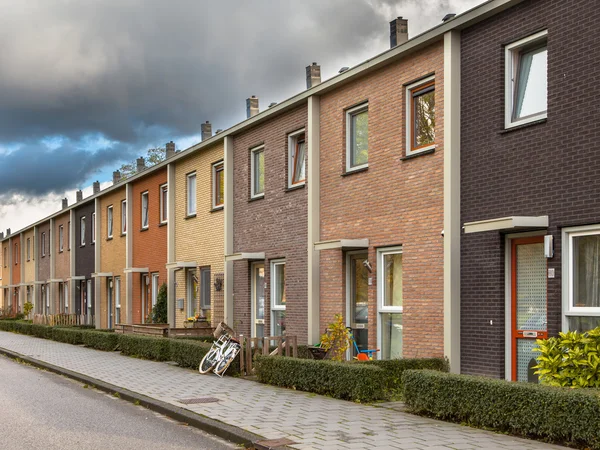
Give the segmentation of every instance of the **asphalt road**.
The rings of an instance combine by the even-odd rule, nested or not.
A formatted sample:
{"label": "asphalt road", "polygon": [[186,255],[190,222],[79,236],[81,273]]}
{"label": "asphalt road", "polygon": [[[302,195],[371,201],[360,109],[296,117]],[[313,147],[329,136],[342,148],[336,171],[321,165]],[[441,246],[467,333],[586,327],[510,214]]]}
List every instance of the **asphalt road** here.
{"label": "asphalt road", "polygon": [[85,388],[82,384],[58,375],[18,363],[0,355],[0,450],[25,449],[75,449],[79,450],[96,449],[161,449],[202,449],[221,450],[240,448],[228,442],[135,405],[90,388]]}

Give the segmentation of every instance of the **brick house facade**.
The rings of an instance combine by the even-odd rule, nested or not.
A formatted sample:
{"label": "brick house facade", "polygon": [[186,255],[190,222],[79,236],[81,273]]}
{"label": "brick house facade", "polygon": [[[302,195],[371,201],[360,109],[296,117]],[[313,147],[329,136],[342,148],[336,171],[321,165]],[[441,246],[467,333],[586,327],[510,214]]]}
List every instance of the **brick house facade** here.
{"label": "brick house facade", "polygon": [[[74,246],[75,256],[75,269],[73,275],[77,277],[75,293],[76,303],[75,314],[92,314],[96,316],[95,290],[89,288],[95,284],[91,274],[95,272],[95,249],[97,238],[94,234],[94,226],[95,202],[93,200],[74,206],[74,224],[72,224],[75,240]],[[82,221],[86,224],[82,227]]]}
{"label": "brick house facade", "polygon": [[41,245],[41,236],[45,235],[47,240],[50,235],[50,222],[49,220],[42,223],[37,226],[37,239],[35,243],[35,253],[37,256],[37,262],[38,274],[36,288],[36,303],[34,311],[38,314],[44,314],[46,310],[48,291],[48,281],[50,278],[50,258],[46,257],[42,258]]}
{"label": "brick house facade", "polygon": [[[288,182],[289,171],[288,156],[290,142],[295,142],[295,133],[307,128],[307,110],[305,102],[291,110],[233,136],[233,253],[261,254],[258,258],[233,261],[233,318],[236,332],[251,336],[281,335],[284,328],[286,334],[297,336],[298,343],[305,344],[307,340],[307,204],[307,188],[303,183],[291,188]],[[264,152],[264,195],[252,198],[252,150]],[[278,309],[273,308],[272,267],[278,267],[282,290]],[[277,323],[271,323],[274,317]]]}
{"label": "brick house facade", "polygon": [[[53,223],[52,227],[53,239],[51,239],[50,232],[44,238],[40,233],[40,262],[47,260],[50,267],[50,274],[45,290],[50,292],[47,300],[50,302],[50,307],[46,309],[46,314],[56,314],[65,312],[64,303],[61,309],[61,293],[64,300],[64,286],[71,274],[71,255],[74,249],[70,248],[69,241],[69,229],[71,225],[71,215],[69,211],[59,215],[52,219]],[[61,245],[61,228],[63,236]]]}
{"label": "brick house facade", "polygon": [[[600,187],[600,161],[597,157],[600,130],[596,123],[600,90],[596,76],[600,62],[600,53],[595,50],[596,28],[600,13],[593,3],[529,0],[462,31],[461,223],[466,227],[461,242],[461,355],[463,372],[502,378],[525,380],[532,378],[530,367],[532,336],[554,335],[568,329],[584,329],[600,324],[600,304],[597,297],[582,295],[598,283],[598,277],[585,262],[572,256],[580,252],[596,262],[600,256],[595,250],[600,213],[600,201],[596,193]],[[536,91],[547,101],[547,112],[535,121],[512,128],[505,122],[516,117],[510,102],[520,93],[504,75],[514,60],[536,71],[536,61],[525,60],[527,52],[537,58],[547,53],[547,90]],[[544,70],[539,70],[532,89],[544,86]],[[545,251],[544,245],[552,247],[547,236],[553,237],[553,256]],[[529,225],[518,227],[522,216],[531,219]],[[580,280],[579,293],[573,287],[574,276]],[[520,284],[522,276],[524,283],[537,284],[528,290]],[[498,218],[516,218],[503,222]]]}

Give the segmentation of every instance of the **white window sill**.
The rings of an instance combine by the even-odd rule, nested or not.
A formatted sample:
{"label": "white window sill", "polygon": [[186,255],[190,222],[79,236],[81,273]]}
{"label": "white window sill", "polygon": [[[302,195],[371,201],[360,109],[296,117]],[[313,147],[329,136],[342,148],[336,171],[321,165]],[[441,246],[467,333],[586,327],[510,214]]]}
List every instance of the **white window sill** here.
{"label": "white window sill", "polygon": [[264,194],[265,193],[251,196],[250,201],[257,200],[264,198]]}
{"label": "white window sill", "polygon": [[518,127],[529,124],[530,123],[537,122],[542,120],[547,119],[547,113],[544,113],[533,116],[527,118],[514,121],[508,121],[508,119],[505,123],[505,128],[506,130]]}

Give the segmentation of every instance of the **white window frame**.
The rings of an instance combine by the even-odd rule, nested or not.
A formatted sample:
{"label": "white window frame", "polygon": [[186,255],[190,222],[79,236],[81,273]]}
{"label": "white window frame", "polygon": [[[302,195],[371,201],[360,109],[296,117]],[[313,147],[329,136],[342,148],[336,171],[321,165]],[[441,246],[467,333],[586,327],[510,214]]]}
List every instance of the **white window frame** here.
{"label": "white window frame", "polygon": [[114,280],[114,285],[113,294],[115,305],[115,317],[114,322],[115,324],[120,323],[121,316],[120,318],[121,313],[120,308],[121,308],[120,299],[120,277],[115,277]]}
{"label": "white window frame", "polygon": [[288,187],[293,187],[305,185],[306,181],[306,160],[307,152],[305,149],[305,159],[304,163],[305,167],[305,178],[302,180],[295,183],[293,182],[295,165],[295,160],[297,156],[296,151],[297,142],[300,135],[304,135],[305,148],[307,145],[305,127],[288,135]]}
{"label": "white window frame", "polygon": [[600,317],[600,307],[579,307],[573,306],[573,276],[574,264],[572,264],[573,252],[573,238],[583,236],[600,235],[600,224],[594,225],[565,228],[562,231],[562,287],[562,311],[563,309],[562,319],[563,331],[569,331],[568,320],[570,316],[578,317],[583,316]]}
{"label": "white window frame", "polygon": [[[265,151],[265,145],[260,145],[255,147],[250,150],[251,174],[251,197],[252,199],[264,197],[265,193],[265,188],[266,183],[263,184],[263,192],[259,193],[255,193],[255,180],[256,176],[255,171],[255,153],[263,151],[263,161],[265,157],[264,149]],[[264,170],[266,173],[266,160],[264,166]]]}
{"label": "white window frame", "polygon": [[127,233],[127,201],[122,199],[121,204],[121,232],[123,236]]}
{"label": "white window frame", "polygon": [[80,219],[80,246],[85,246],[85,242],[86,222],[86,216],[82,216]]}
{"label": "white window frame", "polygon": [[114,212],[113,207],[112,205],[107,207],[107,238],[113,238],[114,230]]}
{"label": "white window frame", "polygon": [[[59,252],[63,252],[64,250],[64,225],[59,225]],[[45,233],[42,233],[44,239],[45,241]]]}
{"label": "white window frame", "polygon": [[[148,229],[149,225],[149,195],[148,191],[146,191],[141,193],[141,228],[144,229]],[[144,214],[144,210],[146,210],[146,213],[144,217]],[[144,221],[145,218],[145,223]]]}
{"label": "white window frame", "polygon": [[[270,330],[271,336],[274,336],[275,330],[275,321],[274,319],[276,311],[286,311],[286,305],[276,305],[275,300],[275,294],[276,290],[275,288],[277,280],[276,277],[276,266],[281,265],[285,266],[286,262],[284,258],[270,261],[270,276],[271,280],[270,299],[270,305],[271,309],[270,316]],[[285,279],[284,282],[285,285]]]}
{"label": "white window frame", "polygon": [[506,129],[522,125],[547,118],[547,111],[542,112],[524,118],[513,120],[514,91],[516,80],[516,70],[518,66],[519,50],[525,46],[537,41],[547,40],[548,30],[544,30],[510,44],[505,47],[505,127]]}
{"label": "white window frame", "polygon": [[68,282],[64,282],[63,287],[64,307],[65,312],[68,313],[69,307],[69,287]]}
{"label": "white window frame", "polygon": [[91,233],[91,243],[94,244],[95,244],[96,240],[96,214],[94,211],[91,216],[92,218],[91,223],[92,221],[91,228],[92,226]]}
{"label": "white window frame", "polygon": [[[197,181],[196,172],[186,174],[186,212],[187,216],[195,216],[197,212]],[[192,184],[191,180],[193,180],[193,192],[190,188]]]}
{"label": "white window frame", "polygon": [[[41,245],[42,249],[41,256],[44,257],[46,256],[46,233],[44,232],[42,232],[41,239]],[[60,229],[59,227],[59,231],[60,233]]]}
{"label": "white window frame", "polygon": [[[397,246],[393,247],[381,248],[377,250],[377,347],[382,349],[383,339],[383,329],[381,317],[384,314],[403,314],[403,306],[397,307],[384,305],[385,294],[384,296],[385,282],[384,278],[385,270],[384,259],[386,255],[393,254],[403,254],[403,250],[402,246]],[[383,353],[378,351],[377,356],[378,359],[382,359]]]}
{"label": "white window frame", "polygon": [[[436,148],[435,139],[432,144],[418,148],[419,149],[412,150],[413,127],[412,104],[413,99],[412,95],[413,91],[417,90],[424,85],[434,81],[435,83],[435,76],[431,76],[408,85],[405,89],[406,105],[406,126],[405,130],[406,136],[406,156],[413,155]],[[434,96],[436,86],[434,84]]]}
{"label": "white window frame", "polygon": [[[186,271],[186,289],[187,317],[192,317],[196,308],[197,292],[198,291],[194,292],[193,283],[193,277],[197,277],[197,268],[191,268]],[[193,297],[194,301],[190,301]]]}
{"label": "white window frame", "polygon": [[31,238],[27,238],[26,245],[26,257],[27,261],[30,261],[31,259]]}
{"label": "white window frame", "polygon": [[151,302],[152,307],[156,306],[159,287],[159,273],[152,273],[151,276],[152,289],[151,294]]}
{"label": "white window frame", "polygon": [[220,208],[224,208],[224,197],[223,202],[218,204],[216,200],[217,200],[217,196],[219,191],[217,184],[217,168],[220,167],[221,176],[224,183],[224,178],[225,174],[224,169],[224,161],[219,161],[211,165],[212,167],[212,209]]}
{"label": "white window frame", "polygon": [[168,184],[167,183],[160,185],[159,189],[160,197],[160,224],[164,224],[168,222]]}
{"label": "white window frame", "polygon": [[366,111],[368,113],[369,109],[369,105],[368,101],[361,104],[346,110],[346,172],[350,172],[362,169],[368,167],[368,157],[367,159],[367,163],[361,165],[351,166],[352,138],[352,119],[354,116]]}

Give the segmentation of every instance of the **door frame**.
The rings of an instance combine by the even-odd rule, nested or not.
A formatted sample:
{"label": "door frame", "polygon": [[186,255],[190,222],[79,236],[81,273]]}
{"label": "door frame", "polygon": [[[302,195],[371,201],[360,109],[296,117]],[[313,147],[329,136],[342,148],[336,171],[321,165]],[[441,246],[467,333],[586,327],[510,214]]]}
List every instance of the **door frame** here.
{"label": "door frame", "polygon": [[[351,266],[350,261],[352,256],[363,254],[367,255],[366,259],[368,260],[369,253],[367,249],[363,249],[359,250],[345,251],[345,261],[346,269],[344,274],[346,291],[345,295],[346,299],[346,306],[345,310],[346,322],[346,327],[352,327],[352,321],[350,316],[351,294],[351,284],[350,280],[351,276]],[[354,345],[350,344],[347,353],[347,359],[352,361],[354,353]],[[369,332],[369,328],[372,324],[368,321],[369,313],[369,306],[367,301],[367,337]],[[368,290],[367,292],[367,298],[368,300]]]}
{"label": "door frame", "polygon": [[548,234],[547,229],[535,231],[507,234],[505,236],[505,350],[504,354],[505,364],[505,379],[509,381],[513,380],[513,344],[512,333],[513,321],[512,294],[512,240],[533,237],[542,237]]}
{"label": "door frame", "polygon": [[[256,297],[255,292],[256,292],[255,269],[258,266],[263,265],[263,281],[266,277],[266,265],[265,261],[254,261],[250,263],[250,298],[251,320],[251,337],[253,338],[257,337],[256,334]],[[263,337],[265,333],[265,322],[264,324],[266,312],[266,294],[267,293],[263,292],[264,301],[263,312]]]}

